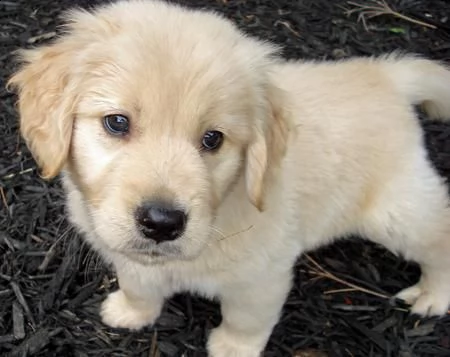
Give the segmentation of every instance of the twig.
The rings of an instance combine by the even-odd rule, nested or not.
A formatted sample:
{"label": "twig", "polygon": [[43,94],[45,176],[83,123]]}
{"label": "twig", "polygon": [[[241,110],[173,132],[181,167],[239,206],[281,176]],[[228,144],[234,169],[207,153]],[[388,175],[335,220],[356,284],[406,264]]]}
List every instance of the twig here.
{"label": "twig", "polygon": [[160,353],[158,347],[157,330],[155,330],[152,336],[151,345],[150,350],[149,357],[159,357],[160,355]]}
{"label": "twig", "polygon": [[351,351],[346,348],[345,349],[345,350],[348,354],[350,357],[354,357],[354,356]]}
{"label": "twig", "polygon": [[[389,299],[393,298],[381,293],[379,293],[374,291],[357,285],[342,279],[329,272],[318,263],[310,256],[307,254],[303,254],[309,261],[309,262],[313,264],[317,270],[310,270],[318,277],[323,278],[327,278],[333,280],[349,287],[348,289],[338,289],[326,291],[324,294],[330,294],[339,292],[354,291],[358,291],[373,295],[379,297],[390,300]],[[450,315],[450,309],[446,313]]]}
{"label": "twig", "polygon": [[436,29],[436,26],[414,18],[404,15],[399,12],[395,10],[387,4],[385,0],[369,0],[367,4],[357,3],[359,2],[347,1],[348,4],[354,7],[353,9],[346,9],[345,14],[349,16],[355,13],[359,12],[358,17],[358,21],[362,21],[364,27],[368,32],[368,27],[366,21],[368,19],[384,15],[390,15],[403,20],[422,26],[432,29]]}
{"label": "twig", "polygon": [[27,41],[28,44],[33,44],[39,41],[52,39],[52,38],[56,36],[56,32],[52,31],[51,32],[45,33],[32,37],[30,37]]}
{"label": "twig", "polygon": [[6,175],[2,177],[2,180],[8,180],[14,178],[14,177],[26,174],[31,172],[36,168],[29,168],[24,170],[23,170],[17,173],[11,173]]}
{"label": "twig", "polygon": [[333,280],[349,287],[358,291],[386,299],[390,299],[392,298],[388,296],[357,285],[339,278],[335,276],[335,275],[329,272],[321,266],[311,257],[307,254],[305,254],[305,256],[318,270],[316,273],[316,275]]}
{"label": "twig", "polygon": [[338,289],[328,290],[323,293],[326,295],[334,294],[338,293],[351,292],[357,291],[357,289],[353,288],[341,288],[343,289]]}
{"label": "twig", "polygon": [[9,215],[9,207],[7,202],[6,195],[5,195],[3,187],[0,187],[0,193],[3,204],[5,208],[5,209],[8,213]]}
{"label": "twig", "polygon": [[253,227],[253,225],[250,225],[250,226],[246,228],[239,231],[233,233],[229,235],[221,237],[219,240],[220,241],[233,237],[242,233],[244,233],[252,229]]}
{"label": "twig", "polygon": [[276,26],[276,25],[280,24],[287,28],[287,29],[297,37],[301,37],[299,32],[295,30],[289,22],[285,21],[277,20],[274,25]]}

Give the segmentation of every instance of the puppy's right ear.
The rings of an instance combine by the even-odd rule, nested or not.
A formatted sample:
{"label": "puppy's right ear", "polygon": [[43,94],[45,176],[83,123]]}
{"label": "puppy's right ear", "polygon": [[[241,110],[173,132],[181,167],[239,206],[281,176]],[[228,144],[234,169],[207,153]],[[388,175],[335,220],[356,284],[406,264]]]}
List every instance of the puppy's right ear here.
{"label": "puppy's right ear", "polygon": [[60,43],[40,48],[29,50],[22,50],[19,54],[23,63],[16,73],[8,80],[7,87],[17,89],[20,121],[20,131],[32,154],[41,170],[43,178],[50,179],[57,175],[65,163],[68,156],[72,132],[73,118],[73,110],[76,96],[73,88],[69,88],[70,64],[70,51]]}

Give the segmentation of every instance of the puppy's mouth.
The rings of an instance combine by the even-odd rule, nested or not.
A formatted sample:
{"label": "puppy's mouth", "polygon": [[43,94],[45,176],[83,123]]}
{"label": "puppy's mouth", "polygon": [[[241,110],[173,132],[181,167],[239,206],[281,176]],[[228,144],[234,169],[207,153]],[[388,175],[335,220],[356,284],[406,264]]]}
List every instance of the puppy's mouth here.
{"label": "puppy's mouth", "polygon": [[147,256],[151,258],[160,258],[168,256],[166,253],[164,253],[156,251],[151,251],[133,250],[126,250],[128,251],[123,251],[121,252],[127,255],[132,256],[140,255]]}
{"label": "puppy's mouth", "polygon": [[168,244],[157,244],[149,242],[134,242],[120,249],[115,251],[119,253],[126,256],[131,259],[139,262],[150,263],[154,263],[177,260],[188,260],[189,258],[184,255],[182,249],[177,245],[172,243]]}

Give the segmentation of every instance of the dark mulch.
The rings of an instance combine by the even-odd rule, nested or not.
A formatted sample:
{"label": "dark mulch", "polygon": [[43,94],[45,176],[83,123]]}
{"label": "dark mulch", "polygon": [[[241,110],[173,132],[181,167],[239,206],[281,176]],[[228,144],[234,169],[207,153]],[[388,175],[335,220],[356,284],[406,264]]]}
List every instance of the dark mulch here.
{"label": "dark mulch", "polygon": [[[15,97],[5,91],[4,81],[14,68],[11,52],[18,47],[34,45],[52,37],[61,10],[74,3],[85,6],[101,1],[44,1],[40,0],[0,1],[0,174],[0,355],[14,356],[158,356],[205,356],[205,340],[210,329],[221,321],[217,304],[181,294],[170,301],[156,327],[137,333],[108,329],[99,322],[98,306],[107,293],[116,288],[114,276],[103,268],[100,261],[79,239],[69,227],[63,212],[63,196],[58,182],[45,183],[37,176],[35,164],[18,135],[14,103]],[[298,264],[296,282],[285,308],[283,317],[274,331],[265,356],[306,356],[308,351],[324,351],[329,356],[450,356],[450,317],[439,319],[420,319],[409,315],[406,307],[391,302],[385,298],[361,291],[334,291],[347,287],[332,279],[317,275],[318,268],[304,257]],[[450,2],[446,0],[388,0],[402,13],[435,25],[435,30],[389,16],[383,16],[368,21],[369,32],[357,20],[357,15],[346,17],[344,8],[351,6],[345,1],[313,0],[228,0],[186,0],[192,6],[212,8],[224,13],[250,33],[284,45],[286,58],[340,58],[352,55],[372,55],[395,49],[404,49],[437,59],[450,60]],[[338,243],[313,255],[314,261],[338,278],[387,296],[417,280],[419,270],[414,264],[408,264],[380,247],[356,239],[352,242]],[[430,154],[440,172],[450,178],[450,126],[432,123],[425,125]]]}

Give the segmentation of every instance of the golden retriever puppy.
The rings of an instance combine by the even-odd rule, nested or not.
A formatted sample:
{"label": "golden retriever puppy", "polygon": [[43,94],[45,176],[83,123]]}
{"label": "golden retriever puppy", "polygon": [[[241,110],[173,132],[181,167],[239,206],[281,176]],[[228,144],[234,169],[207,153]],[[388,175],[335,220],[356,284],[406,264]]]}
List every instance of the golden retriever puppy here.
{"label": "golden retriever puppy", "polygon": [[154,1],[131,0],[112,3],[91,11],[73,10],[67,14],[67,30],[55,43],[22,52],[23,64],[9,82],[18,90],[21,131],[47,180],[62,172],[71,222],[116,270],[120,288],[104,301],[100,313],[106,325],[136,329],[155,322],[167,297],[182,290],[220,299],[223,321],[210,335],[208,349],[211,357],[257,357],[263,351],[291,286],[292,268],[299,254],[350,234],[359,234],[421,264],[423,274],[418,284],[403,291],[397,296],[411,303],[413,312],[423,315],[443,315],[450,301],[450,209],[446,184],[433,168],[424,149],[423,135],[412,105],[421,103],[431,118],[450,118],[450,72],[440,64],[416,57],[393,55],[375,59],[360,58],[334,63],[282,62],[273,45],[245,36],[233,24],[218,15]]}

